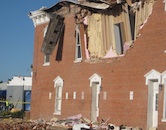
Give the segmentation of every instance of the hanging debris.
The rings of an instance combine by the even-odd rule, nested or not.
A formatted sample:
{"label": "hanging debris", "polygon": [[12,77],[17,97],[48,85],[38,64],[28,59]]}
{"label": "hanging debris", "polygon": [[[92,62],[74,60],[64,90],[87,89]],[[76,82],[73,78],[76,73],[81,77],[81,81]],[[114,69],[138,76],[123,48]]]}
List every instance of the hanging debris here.
{"label": "hanging debris", "polygon": [[45,54],[50,54],[48,55],[52,54],[53,51],[60,37],[60,35],[62,31],[64,28],[64,18],[62,16],[55,14],[51,14],[50,17],[51,15],[51,19],[49,24],[48,27],[44,40],[42,46],[41,51]]}

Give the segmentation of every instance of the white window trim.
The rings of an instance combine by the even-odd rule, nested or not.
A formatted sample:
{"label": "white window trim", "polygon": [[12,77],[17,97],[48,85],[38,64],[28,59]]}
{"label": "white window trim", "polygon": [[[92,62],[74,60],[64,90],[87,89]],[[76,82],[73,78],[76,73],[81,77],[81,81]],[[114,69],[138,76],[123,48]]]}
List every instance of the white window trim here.
{"label": "white window trim", "polygon": [[164,94],[163,105],[163,119],[160,121],[165,122],[166,122],[166,71],[165,71],[161,74],[162,76],[162,82],[164,90]]}
{"label": "white window trim", "polygon": [[[161,85],[161,73],[153,69],[146,74],[143,76],[146,78],[145,83],[146,86],[147,84],[148,90],[150,85],[151,80],[152,82],[158,84],[155,86],[159,86],[160,83]],[[151,120],[153,120],[151,116],[152,113],[151,108],[155,105],[151,106],[150,105],[151,101],[150,103],[149,98],[152,98],[152,95],[149,95],[149,90],[148,91],[148,100],[147,104],[148,102],[147,107],[147,128],[152,127],[152,125],[155,125],[155,127],[158,127],[158,122],[159,118],[158,117],[157,122],[153,121]],[[157,113],[157,117],[159,114],[159,113]],[[158,89],[157,91],[159,91]],[[158,112],[158,110],[156,111]],[[153,92],[154,94],[154,91]],[[152,122],[154,123],[151,123]]]}
{"label": "white window trim", "polygon": [[145,85],[148,85],[149,81],[150,80],[157,79],[159,84],[160,82],[161,84],[161,74],[157,71],[153,69],[146,74],[143,76],[146,78]]}
{"label": "white window trim", "polygon": [[44,54],[44,61],[43,66],[49,66],[50,64],[50,54],[49,57],[49,62],[46,62],[46,56],[48,55]]}
{"label": "white window trim", "polygon": [[164,122],[166,122],[166,115],[165,117],[166,113],[166,106],[165,108],[166,104],[165,106],[166,100],[166,81],[164,84],[164,94],[163,107],[163,117],[161,121]]}
{"label": "white window trim", "polygon": [[[89,78],[90,82],[90,86],[91,88],[93,83],[98,83],[97,86],[97,94],[100,94],[101,86],[102,82],[101,84],[102,78],[102,77],[96,73],[95,73]],[[99,105],[96,109],[97,109],[96,113],[97,111],[96,115],[98,118],[99,114]],[[99,100],[99,98],[98,96],[96,101],[97,103],[95,104],[98,104]]]}
{"label": "white window trim", "polygon": [[100,87],[101,87],[101,83],[102,77],[96,73],[95,73],[89,78],[90,82],[90,87],[91,87],[93,82],[96,82],[94,83],[98,82]]}
{"label": "white window trim", "polygon": [[46,35],[47,29],[48,29],[48,25],[44,28],[43,33],[43,37],[47,36]]}
{"label": "white window trim", "polygon": [[[61,97],[57,99],[57,93],[56,91],[55,98],[55,104],[54,113],[52,114],[57,115],[61,115],[62,103],[62,95],[63,83],[63,79],[59,76],[57,76],[54,80],[54,87],[56,90],[55,91],[59,90],[59,92],[58,93],[60,96]],[[59,105],[59,109],[58,111],[57,104],[57,100],[61,100],[59,102],[60,107]],[[58,88],[59,86],[59,89]]]}
{"label": "white window trim", "polygon": [[[76,46],[75,59],[74,63],[81,62],[82,58],[82,49],[81,45],[80,32],[79,27],[80,26],[76,25]],[[81,50],[80,54],[81,52],[81,58],[78,58],[78,54],[77,56],[78,52],[78,47],[80,47],[80,52]],[[80,44],[77,44],[78,40],[77,42],[78,37],[79,35],[79,40]]]}

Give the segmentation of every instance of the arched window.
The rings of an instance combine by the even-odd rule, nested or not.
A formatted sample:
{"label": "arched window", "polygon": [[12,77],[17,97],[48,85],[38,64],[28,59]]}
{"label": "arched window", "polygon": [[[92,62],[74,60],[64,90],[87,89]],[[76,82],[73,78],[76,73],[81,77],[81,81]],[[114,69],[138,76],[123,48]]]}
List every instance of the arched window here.
{"label": "arched window", "polygon": [[82,58],[82,54],[81,45],[80,32],[79,26],[77,24],[76,27],[76,49],[75,58],[75,62],[81,62]]}
{"label": "arched window", "polygon": [[63,82],[63,79],[61,77],[57,76],[54,80],[55,95],[55,101],[54,114],[57,115],[61,115],[61,111],[62,97]]}

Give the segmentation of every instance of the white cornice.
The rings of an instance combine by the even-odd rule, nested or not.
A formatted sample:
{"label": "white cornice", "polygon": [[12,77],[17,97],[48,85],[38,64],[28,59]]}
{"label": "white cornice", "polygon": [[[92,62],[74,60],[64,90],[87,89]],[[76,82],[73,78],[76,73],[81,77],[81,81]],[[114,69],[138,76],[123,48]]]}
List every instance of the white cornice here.
{"label": "white cornice", "polygon": [[40,9],[35,11],[31,11],[28,16],[29,16],[30,20],[31,18],[33,22],[35,27],[38,25],[49,22],[50,19],[47,13],[42,10],[43,8]]}

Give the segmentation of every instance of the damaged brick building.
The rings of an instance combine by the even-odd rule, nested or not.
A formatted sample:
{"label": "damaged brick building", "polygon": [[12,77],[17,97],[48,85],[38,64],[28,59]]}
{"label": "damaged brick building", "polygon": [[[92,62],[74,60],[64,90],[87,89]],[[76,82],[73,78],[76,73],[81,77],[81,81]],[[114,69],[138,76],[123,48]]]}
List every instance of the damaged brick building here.
{"label": "damaged brick building", "polygon": [[102,119],[108,119],[110,116],[109,122],[116,125],[124,124],[130,126],[138,126],[144,129],[148,129],[152,127],[162,130],[166,127],[166,64],[166,38],[164,35],[166,32],[166,20],[165,3],[161,0],[154,1],[154,0],[85,0],[81,1],[69,0],[64,0],[57,3],[50,8],[43,7],[38,10],[29,12],[29,16],[33,21],[35,27],[34,48],[33,75],[31,110],[31,119],[35,119],[42,118],[48,120],[53,117],[62,118],[77,114],[79,114],[94,121],[98,121]]}

